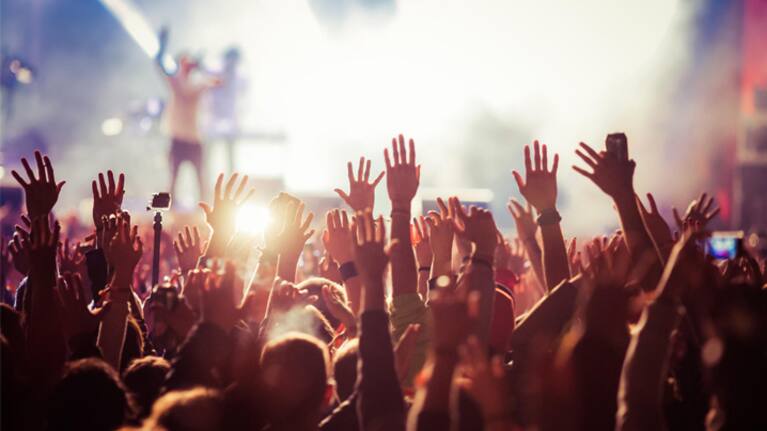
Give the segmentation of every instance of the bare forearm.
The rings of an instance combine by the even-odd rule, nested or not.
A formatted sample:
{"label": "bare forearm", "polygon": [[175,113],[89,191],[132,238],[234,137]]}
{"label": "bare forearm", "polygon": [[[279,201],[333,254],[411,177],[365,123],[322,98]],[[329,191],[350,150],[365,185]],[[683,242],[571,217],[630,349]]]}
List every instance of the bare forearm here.
{"label": "bare forearm", "polygon": [[410,234],[410,213],[409,204],[393,204],[392,216],[391,237],[392,241],[397,241],[397,245],[391,249],[391,255],[392,289],[393,296],[410,293],[417,292],[417,271],[414,252],[413,252]]}
{"label": "bare forearm", "polygon": [[618,212],[622,230],[629,253],[634,257],[640,256],[644,251],[655,250],[654,244],[643,223],[634,192],[632,191],[613,198]]}
{"label": "bare forearm", "polygon": [[524,239],[523,242],[534,275],[541,286],[545,286],[545,280],[543,270],[543,264],[541,248],[534,237],[528,239]]}
{"label": "bare forearm", "polygon": [[299,259],[299,255],[290,253],[282,253],[279,257],[277,271],[277,275],[283,280],[293,283],[296,279],[296,271]]}
{"label": "bare forearm", "polygon": [[33,270],[28,282],[29,300],[26,319],[28,357],[31,375],[38,381],[42,383],[50,383],[50,379],[55,377],[66,360],[66,342],[61,331],[61,324],[58,314],[58,307],[54,296],[53,285],[48,281],[43,281],[50,277],[36,277]]}
{"label": "bare forearm", "polygon": [[565,280],[569,278],[569,268],[566,247],[560,224],[557,223],[540,226],[543,245],[542,254],[543,270],[546,288],[549,291]]}
{"label": "bare forearm", "polygon": [[489,338],[494,298],[495,280],[493,266],[492,254],[486,255],[475,253],[464,274],[460,282],[459,289],[468,289],[469,293],[475,291],[479,293],[479,317],[476,321],[476,326],[473,331],[482,343],[486,343]]}
{"label": "bare forearm", "polygon": [[97,339],[97,345],[101,350],[104,360],[115,368],[119,370],[121,361],[123,347],[125,339],[129,312],[129,302],[131,293],[130,288],[130,276],[116,273],[110,285],[110,297],[111,305],[101,322]]}

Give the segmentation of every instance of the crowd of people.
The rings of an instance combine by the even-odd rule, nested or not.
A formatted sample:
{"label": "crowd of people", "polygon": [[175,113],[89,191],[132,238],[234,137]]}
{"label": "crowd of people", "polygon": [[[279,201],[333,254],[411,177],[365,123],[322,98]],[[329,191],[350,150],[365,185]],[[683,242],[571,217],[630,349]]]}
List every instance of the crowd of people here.
{"label": "crowd of people", "polygon": [[[22,158],[23,171],[11,173],[24,190],[26,213],[5,215],[19,220],[12,239],[2,249],[2,262],[14,268],[1,310],[2,422],[3,430],[422,430],[766,430],[767,422],[767,296],[763,258],[744,249],[733,259],[716,261],[700,246],[718,209],[705,192],[669,225],[661,216],[651,193],[646,207],[632,183],[636,163],[625,154],[580,144],[576,152],[584,165],[572,167],[599,188],[614,205],[621,229],[582,244],[566,239],[557,208],[558,156],[536,141],[524,151],[525,171],[512,174],[526,203],[511,199],[508,207],[516,224],[516,239],[504,238],[488,209],[464,206],[456,196],[438,200],[439,210],[418,216],[410,210],[419,188],[421,168],[413,141],[398,135],[384,151],[385,171],[371,174],[370,160],[348,165],[349,187],[338,191],[347,207],[334,209],[318,222],[297,197],[281,192],[269,205],[271,221],[258,246],[235,227],[236,212],[253,194],[247,175],[218,175],[212,201],[200,204],[207,226],[175,226],[175,241],[162,241],[161,283],[147,284],[152,252],[151,225],[138,226],[121,204],[130,178],[112,172],[98,173],[93,182],[93,225],[84,231],[63,227],[53,211],[65,183],[57,178],[51,159],[35,151],[33,164]],[[376,210],[375,188],[385,182],[392,212],[385,217]]]}

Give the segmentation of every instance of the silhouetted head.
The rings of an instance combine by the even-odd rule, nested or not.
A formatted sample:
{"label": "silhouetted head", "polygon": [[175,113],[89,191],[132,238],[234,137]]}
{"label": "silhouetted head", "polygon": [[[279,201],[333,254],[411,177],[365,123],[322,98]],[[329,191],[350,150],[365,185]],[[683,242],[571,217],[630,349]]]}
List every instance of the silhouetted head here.
{"label": "silhouetted head", "polygon": [[152,408],[151,415],[145,420],[142,428],[146,430],[187,431],[196,431],[219,430],[224,429],[224,419],[223,400],[221,394],[216,390],[208,388],[196,388],[182,391],[174,391],[167,393],[158,399]]}
{"label": "silhouetted head", "polygon": [[103,360],[95,358],[89,358],[68,363],[65,367],[62,378],[55,386],[50,400],[47,425],[49,429],[106,430],[112,430],[121,425],[133,412],[132,404],[128,396],[125,388],[116,371]]}
{"label": "silhouetted head", "polygon": [[334,377],[336,384],[336,389],[340,400],[346,400],[351,396],[355,388],[357,377],[358,349],[358,339],[353,339],[346,343],[340,348],[335,353],[333,360]]}
{"label": "silhouetted head", "polygon": [[302,333],[291,332],[270,341],[264,347],[261,358],[261,366],[266,389],[270,395],[267,400],[273,423],[284,423],[307,418],[317,418],[332,397],[333,390],[329,374],[329,353],[326,345],[316,338]]}
{"label": "silhouetted head", "polygon": [[123,381],[128,390],[137,404],[139,416],[144,417],[150,413],[153,404],[159,396],[166,376],[170,368],[170,364],[166,359],[156,356],[147,356],[132,361],[123,373]]}

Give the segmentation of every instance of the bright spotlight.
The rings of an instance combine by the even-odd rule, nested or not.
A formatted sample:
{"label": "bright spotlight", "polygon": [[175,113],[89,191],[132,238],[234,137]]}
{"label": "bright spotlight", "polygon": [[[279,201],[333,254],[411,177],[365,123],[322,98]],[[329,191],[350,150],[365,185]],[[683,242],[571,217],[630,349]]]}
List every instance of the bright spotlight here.
{"label": "bright spotlight", "polygon": [[253,234],[263,233],[270,221],[270,214],[267,208],[264,206],[253,204],[244,204],[238,211],[236,221],[236,225],[237,231]]}
{"label": "bright spotlight", "polygon": [[123,123],[121,119],[117,118],[108,118],[102,122],[101,128],[104,135],[109,136],[115,136],[121,133],[123,128]]}

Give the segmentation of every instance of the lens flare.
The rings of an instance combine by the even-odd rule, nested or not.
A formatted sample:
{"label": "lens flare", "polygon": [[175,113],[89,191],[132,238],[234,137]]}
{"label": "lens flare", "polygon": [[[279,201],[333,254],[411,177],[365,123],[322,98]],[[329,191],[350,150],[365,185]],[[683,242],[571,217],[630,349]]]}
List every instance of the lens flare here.
{"label": "lens flare", "polygon": [[268,210],[265,206],[254,204],[244,204],[238,211],[236,221],[236,227],[237,231],[252,234],[256,234],[263,233],[270,221],[270,214]]}

